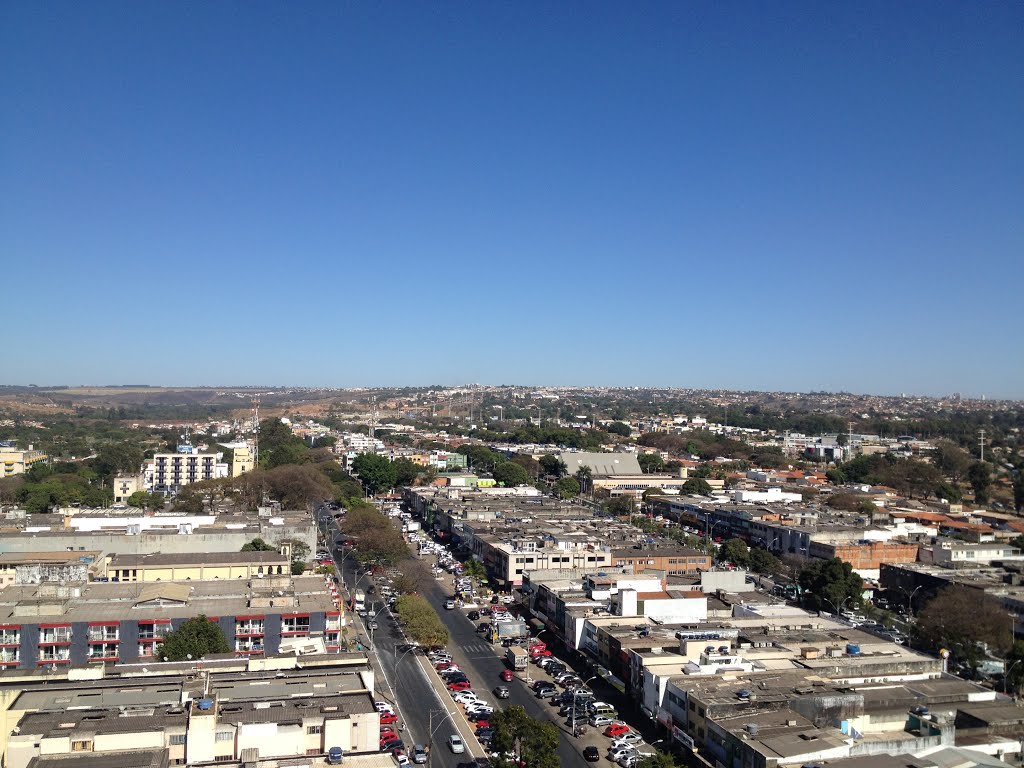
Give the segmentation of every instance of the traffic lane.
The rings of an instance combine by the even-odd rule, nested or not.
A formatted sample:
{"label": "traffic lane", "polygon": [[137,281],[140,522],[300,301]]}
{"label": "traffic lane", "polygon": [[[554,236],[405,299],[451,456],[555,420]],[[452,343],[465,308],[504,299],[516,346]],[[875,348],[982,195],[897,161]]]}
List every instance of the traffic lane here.
{"label": "traffic lane", "polygon": [[467,619],[464,612],[444,609],[444,602],[448,596],[446,589],[437,581],[424,585],[424,595],[435,608],[449,632],[451,638],[448,648],[455,661],[466,673],[478,694],[494,703],[501,703],[506,707],[511,704],[521,705],[531,717],[542,720],[552,720],[552,713],[559,728],[560,739],[557,751],[562,766],[572,765],[581,766],[588,765],[576,748],[573,738],[567,732],[567,728],[548,707],[521,683],[510,685],[510,699],[497,701],[492,689],[501,683],[500,674],[507,667],[497,655],[498,649],[491,647],[484,653],[469,655],[462,650],[463,645],[485,643],[475,631],[475,624]]}

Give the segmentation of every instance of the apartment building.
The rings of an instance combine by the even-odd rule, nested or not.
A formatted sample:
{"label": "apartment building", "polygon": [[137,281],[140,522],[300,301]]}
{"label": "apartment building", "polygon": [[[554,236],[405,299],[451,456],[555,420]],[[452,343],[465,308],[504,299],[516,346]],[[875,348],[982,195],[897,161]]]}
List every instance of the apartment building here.
{"label": "apartment building", "polygon": [[175,493],[181,488],[191,483],[227,477],[228,471],[227,465],[219,462],[223,454],[217,453],[159,453],[154,455],[152,485],[148,490],[163,493]]}
{"label": "apartment building", "polygon": [[27,450],[20,449],[10,446],[0,446],[0,477],[8,477],[25,473],[35,465],[47,461],[49,457],[43,451],[35,450],[31,444]]}
{"label": "apartment building", "polygon": [[218,624],[230,646],[237,655],[277,653],[283,642],[306,639],[322,640],[325,649],[337,651],[342,648],[343,609],[332,581],[322,576],[274,576],[265,578],[143,583],[97,582],[75,585],[10,586],[0,591],[0,668],[33,669],[42,666],[77,666],[154,659],[161,638],[190,618],[203,614]]}
{"label": "apartment building", "polygon": [[710,569],[712,565],[711,556],[690,548],[680,547],[645,547],[641,549],[631,548],[620,548],[612,551],[612,562],[616,567],[630,566],[638,573],[647,569],[667,572],[668,576],[692,574]]}

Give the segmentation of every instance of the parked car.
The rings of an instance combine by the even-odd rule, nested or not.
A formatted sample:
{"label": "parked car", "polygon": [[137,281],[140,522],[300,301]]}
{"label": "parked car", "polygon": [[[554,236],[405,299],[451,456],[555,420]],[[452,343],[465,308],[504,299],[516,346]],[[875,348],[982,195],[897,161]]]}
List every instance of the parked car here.
{"label": "parked car", "polygon": [[476,610],[472,610],[467,614],[467,618],[472,621],[478,621],[480,618],[480,613]]}
{"label": "parked car", "polygon": [[617,762],[624,757],[634,755],[636,755],[636,750],[630,746],[621,746],[619,747],[610,747],[608,753],[608,759],[613,762]]}
{"label": "parked car", "polygon": [[381,725],[388,725],[396,723],[398,719],[397,715],[392,712],[382,712],[380,715],[380,721]]}
{"label": "parked car", "polygon": [[466,680],[448,683],[447,687],[449,691],[456,692],[466,691],[471,689],[470,681]]}
{"label": "parked car", "polygon": [[630,731],[614,739],[611,744],[613,748],[618,747],[631,746],[642,742],[643,740],[642,736],[634,731]]}
{"label": "parked car", "polygon": [[605,736],[614,738],[622,735],[630,731],[629,726],[619,720],[608,725],[603,732]]}

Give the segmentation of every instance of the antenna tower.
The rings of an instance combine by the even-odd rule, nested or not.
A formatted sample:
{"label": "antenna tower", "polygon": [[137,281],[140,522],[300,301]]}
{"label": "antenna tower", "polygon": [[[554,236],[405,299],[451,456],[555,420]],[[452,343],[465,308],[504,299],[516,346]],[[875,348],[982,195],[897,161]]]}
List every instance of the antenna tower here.
{"label": "antenna tower", "polygon": [[848,439],[847,444],[851,457],[853,453],[853,428],[854,424],[853,421],[848,421]]}
{"label": "antenna tower", "polygon": [[253,396],[251,400],[252,420],[253,442],[254,446],[253,451],[253,466],[255,469],[258,465],[259,459],[259,412],[260,398],[258,394]]}
{"label": "antenna tower", "polygon": [[372,441],[375,437],[375,431],[377,420],[377,415],[376,396],[372,394],[370,402],[369,427],[369,436]]}
{"label": "antenna tower", "polygon": [[984,458],[985,438],[986,431],[982,428],[979,432],[980,459],[981,462],[984,462]]}

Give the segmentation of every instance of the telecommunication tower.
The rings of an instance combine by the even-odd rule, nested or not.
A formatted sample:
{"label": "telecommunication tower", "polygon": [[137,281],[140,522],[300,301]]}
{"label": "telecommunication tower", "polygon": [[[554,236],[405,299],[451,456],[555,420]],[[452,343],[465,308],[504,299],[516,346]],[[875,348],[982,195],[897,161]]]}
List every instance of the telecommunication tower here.
{"label": "telecommunication tower", "polygon": [[251,402],[252,420],[253,442],[253,468],[258,467],[259,457],[259,412],[260,398],[258,394],[252,397]]}

